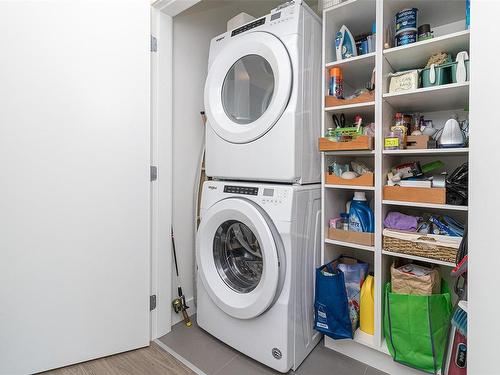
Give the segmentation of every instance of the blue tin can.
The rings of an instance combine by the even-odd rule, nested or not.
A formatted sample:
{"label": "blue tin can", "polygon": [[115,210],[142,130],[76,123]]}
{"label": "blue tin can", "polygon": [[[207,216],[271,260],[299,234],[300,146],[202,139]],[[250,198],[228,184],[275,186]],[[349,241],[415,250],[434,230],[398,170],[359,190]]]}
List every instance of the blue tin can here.
{"label": "blue tin can", "polygon": [[395,35],[408,31],[417,31],[418,25],[418,8],[408,8],[400,11],[395,15]]}
{"label": "blue tin can", "polygon": [[405,31],[401,33],[400,33],[395,36],[395,46],[401,46],[406,45],[417,42],[417,31]]}

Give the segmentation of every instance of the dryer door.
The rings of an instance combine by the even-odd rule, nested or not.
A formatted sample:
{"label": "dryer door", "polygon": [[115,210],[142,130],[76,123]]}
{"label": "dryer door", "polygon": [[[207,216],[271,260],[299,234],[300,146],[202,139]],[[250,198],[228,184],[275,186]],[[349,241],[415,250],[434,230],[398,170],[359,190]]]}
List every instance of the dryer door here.
{"label": "dryer door", "polygon": [[202,219],[197,236],[197,254],[198,274],[202,281],[204,286],[214,303],[229,315],[241,319],[248,319],[256,317],[268,309],[273,302],[278,290],[280,271],[277,243],[270,226],[274,225],[260,208],[252,202],[244,199],[229,198],[218,202],[206,211]]}
{"label": "dryer door", "polygon": [[208,73],[204,93],[205,107],[210,126],[222,138],[229,142],[236,143],[248,143],[262,136],[279,120],[289,101],[292,85],[292,67],[288,53],[284,45],[277,37],[265,32],[254,32],[236,37],[225,46],[214,60]]}

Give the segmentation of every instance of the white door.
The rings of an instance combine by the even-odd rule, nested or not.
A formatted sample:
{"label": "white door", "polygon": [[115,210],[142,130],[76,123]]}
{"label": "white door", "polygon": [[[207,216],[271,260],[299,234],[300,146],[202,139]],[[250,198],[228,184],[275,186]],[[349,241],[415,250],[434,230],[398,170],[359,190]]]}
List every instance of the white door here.
{"label": "white door", "polygon": [[0,375],[27,374],[104,356],[148,345],[149,341],[149,179],[149,133],[150,91],[149,56],[150,10],[147,0],[53,0],[37,1],[0,1]]}
{"label": "white door", "polygon": [[270,33],[262,32],[252,32],[247,34],[235,36],[223,47],[210,66],[206,82],[204,94],[205,106],[209,124],[219,136],[229,142],[236,143],[246,143],[256,140],[267,132],[279,120],[289,101],[293,79],[291,63],[287,50],[281,41]]}
{"label": "white door", "polygon": [[216,305],[231,316],[241,319],[249,319],[258,316],[270,307],[278,291],[278,287],[283,276],[279,269],[284,270],[284,259],[279,258],[279,239],[271,221],[259,207],[250,201],[244,199],[230,198],[218,202],[207,210],[204,214],[198,230],[197,249],[197,261],[200,277],[206,290]]}

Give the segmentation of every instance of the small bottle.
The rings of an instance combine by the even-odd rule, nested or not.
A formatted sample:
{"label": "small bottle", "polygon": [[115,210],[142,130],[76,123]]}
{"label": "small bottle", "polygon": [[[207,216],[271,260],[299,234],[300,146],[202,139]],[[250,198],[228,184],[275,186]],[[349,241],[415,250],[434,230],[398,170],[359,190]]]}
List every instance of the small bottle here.
{"label": "small bottle", "polygon": [[399,137],[397,137],[395,133],[391,131],[392,132],[388,132],[384,139],[384,149],[387,150],[396,150],[400,148],[400,141]]}
{"label": "small bottle", "polygon": [[348,231],[349,229],[349,214],[347,213],[342,213],[340,214],[341,220],[341,229],[344,230]]}
{"label": "small bottle", "polygon": [[343,85],[343,79],[342,72],[341,68],[337,67],[332,67],[334,68],[330,68],[329,72],[330,76],[329,89],[329,95],[332,96],[336,97],[338,99],[343,99],[344,90]]}
{"label": "small bottle", "polygon": [[404,149],[406,142],[407,128],[404,121],[403,114],[401,113],[396,113],[395,116],[395,125],[391,127],[391,131],[393,132],[395,136],[399,138],[399,149]]}

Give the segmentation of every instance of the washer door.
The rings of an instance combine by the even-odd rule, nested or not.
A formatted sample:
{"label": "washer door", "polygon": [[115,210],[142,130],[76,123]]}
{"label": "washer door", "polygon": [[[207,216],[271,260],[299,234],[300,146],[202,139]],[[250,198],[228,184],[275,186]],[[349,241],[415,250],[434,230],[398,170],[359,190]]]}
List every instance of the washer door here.
{"label": "washer door", "polygon": [[279,283],[279,261],[277,245],[270,226],[272,224],[266,214],[256,205],[248,200],[235,198],[229,198],[218,202],[207,210],[201,222],[197,236],[197,256],[198,272],[204,286],[214,303],[230,316],[241,319],[251,319],[266,311],[273,301],[277,292]]}
{"label": "washer door", "polygon": [[210,126],[222,138],[229,142],[236,143],[248,143],[262,136],[279,120],[289,101],[293,80],[291,63],[287,50],[279,39],[271,34],[264,32],[253,32],[238,37],[229,42],[213,61],[206,82],[204,94],[205,107]]}

